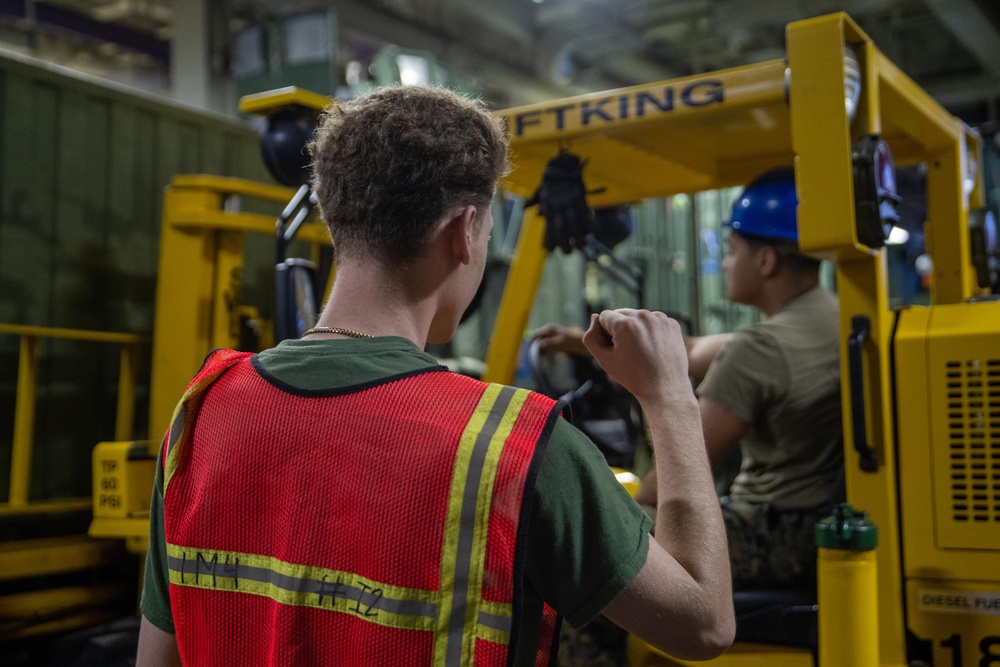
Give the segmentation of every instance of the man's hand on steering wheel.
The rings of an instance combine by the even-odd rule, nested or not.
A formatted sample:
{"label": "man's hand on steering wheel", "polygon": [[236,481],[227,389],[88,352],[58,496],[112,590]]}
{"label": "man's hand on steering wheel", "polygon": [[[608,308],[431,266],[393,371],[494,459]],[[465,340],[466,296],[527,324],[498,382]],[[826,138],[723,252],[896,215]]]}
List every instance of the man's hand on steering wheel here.
{"label": "man's hand on steering wheel", "polygon": [[580,327],[559,325],[550,323],[536,329],[531,336],[531,340],[537,340],[539,352],[543,354],[562,352],[575,356],[590,357],[590,353],[583,343],[583,336],[584,332]]}

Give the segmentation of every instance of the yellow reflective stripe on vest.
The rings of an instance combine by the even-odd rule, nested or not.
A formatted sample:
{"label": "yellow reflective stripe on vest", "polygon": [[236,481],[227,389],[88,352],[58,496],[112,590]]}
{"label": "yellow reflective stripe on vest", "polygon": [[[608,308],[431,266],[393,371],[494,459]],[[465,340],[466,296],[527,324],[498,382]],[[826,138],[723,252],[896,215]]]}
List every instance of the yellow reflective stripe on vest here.
{"label": "yellow reflective stripe on vest", "polygon": [[168,433],[168,437],[164,445],[166,450],[163,465],[163,489],[165,493],[179,463],[182,447],[177,445],[184,430],[186,411],[183,397],[175,407]]}
{"label": "yellow reflective stripe on vest", "polygon": [[[502,449],[528,396],[529,391],[493,384],[489,384],[460,439],[450,491],[441,567],[441,602],[438,632],[434,652],[434,664],[456,667],[473,664],[475,640],[480,631],[501,642],[509,641],[509,620],[504,630],[493,627],[503,624],[496,606],[484,611],[482,596],[482,581],[491,502],[495,475]],[[500,612],[509,619],[510,606]]]}
{"label": "yellow reflective stripe on vest", "polygon": [[512,624],[512,604],[487,601],[482,601],[482,606],[479,612],[476,630],[476,638],[504,645],[509,643]]}
{"label": "yellow reflective stripe on vest", "polygon": [[187,406],[190,401],[206,389],[209,385],[233,364],[227,364],[220,367],[214,372],[198,379],[196,383],[188,387],[176,406],[172,415],[168,434],[169,436],[165,444],[166,452],[164,467],[163,487],[165,493],[179,463],[183,446],[182,436],[187,438],[186,429],[190,426],[187,422]]}
{"label": "yellow reflective stripe on vest", "polygon": [[364,578],[352,573],[290,563],[274,558],[260,555],[167,545],[169,580],[171,584],[213,590],[222,590],[268,597],[282,604],[326,609],[354,615],[367,621],[394,628],[433,631],[439,614],[439,593],[390,585]]}

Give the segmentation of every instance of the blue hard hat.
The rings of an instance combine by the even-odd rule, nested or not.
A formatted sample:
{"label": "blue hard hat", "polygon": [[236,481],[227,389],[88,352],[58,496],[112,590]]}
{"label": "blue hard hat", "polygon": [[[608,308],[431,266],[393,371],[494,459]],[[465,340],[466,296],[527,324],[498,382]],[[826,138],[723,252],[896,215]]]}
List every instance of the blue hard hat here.
{"label": "blue hard hat", "polygon": [[785,240],[798,241],[796,211],[798,203],[794,179],[794,171],[790,168],[767,172],[748,184],[734,204],[730,218],[724,225],[743,235],[764,238],[784,239]]}

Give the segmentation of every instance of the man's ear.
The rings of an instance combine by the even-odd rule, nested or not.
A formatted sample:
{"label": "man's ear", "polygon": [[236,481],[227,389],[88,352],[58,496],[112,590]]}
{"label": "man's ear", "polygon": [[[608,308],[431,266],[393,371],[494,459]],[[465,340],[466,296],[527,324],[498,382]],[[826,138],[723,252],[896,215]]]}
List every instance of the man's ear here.
{"label": "man's ear", "polygon": [[772,246],[768,244],[764,244],[757,249],[756,256],[757,266],[761,276],[766,277],[773,277],[778,270],[780,262],[777,250]]}
{"label": "man's ear", "polygon": [[452,251],[457,259],[463,264],[469,264],[472,260],[472,251],[475,239],[476,225],[478,221],[478,211],[474,205],[467,205],[461,208],[452,209],[451,218],[447,224]]}

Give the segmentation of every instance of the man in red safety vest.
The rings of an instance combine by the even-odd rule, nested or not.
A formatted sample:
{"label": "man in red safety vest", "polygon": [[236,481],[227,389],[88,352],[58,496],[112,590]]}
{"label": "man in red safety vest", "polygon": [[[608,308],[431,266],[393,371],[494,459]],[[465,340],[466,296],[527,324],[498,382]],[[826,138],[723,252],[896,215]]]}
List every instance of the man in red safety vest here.
{"label": "man in red safety vest", "polygon": [[451,374],[423,350],[426,344],[450,341],[483,276],[492,221],[490,201],[508,166],[505,129],[481,104],[442,89],[394,85],[330,107],[311,142],[314,187],[336,248],[337,280],[315,328],[260,354],[214,352],[183,395],[162,446],[151,509],[151,532],[143,599],[138,665],[553,665],[560,616],[577,627],[600,613],[649,642],[682,658],[705,659],[721,653],[732,641],[734,624],[725,532],[710,473],[679,325],[659,312],[619,310],[596,315],[583,341],[604,368],[636,396],[649,418],[659,476],[659,509],[654,540],[649,519],[614,479],[596,446],[559,416],[559,405],[540,394]]}

